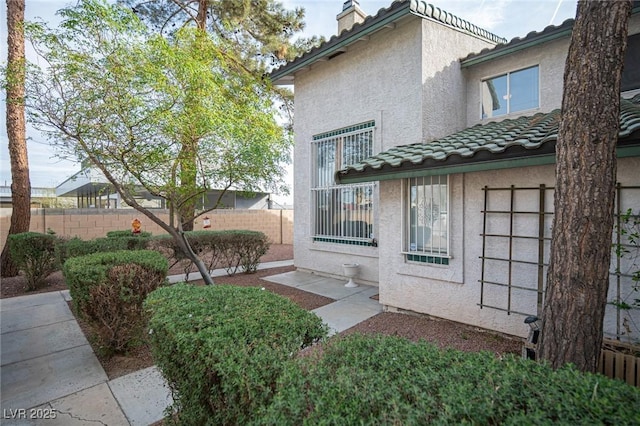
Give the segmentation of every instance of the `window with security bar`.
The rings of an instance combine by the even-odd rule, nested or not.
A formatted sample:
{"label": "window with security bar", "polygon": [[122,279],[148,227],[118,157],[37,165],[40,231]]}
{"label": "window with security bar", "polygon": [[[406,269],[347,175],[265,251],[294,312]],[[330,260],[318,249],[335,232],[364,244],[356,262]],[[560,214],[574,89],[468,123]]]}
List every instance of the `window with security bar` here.
{"label": "window with security bar", "polygon": [[373,142],[375,122],[371,121],[314,136],[313,141],[313,160],[315,168],[312,194],[314,217],[313,230],[314,240],[359,245],[372,245],[374,236],[373,203],[374,183],[367,183],[344,185],[338,185],[335,180],[335,172],[342,168],[359,162],[373,155]]}
{"label": "window with security bar", "polygon": [[407,260],[448,265],[449,247],[448,213],[449,211],[448,176],[425,176],[407,179],[407,211],[408,215],[405,241],[407,246],[406,253]]}

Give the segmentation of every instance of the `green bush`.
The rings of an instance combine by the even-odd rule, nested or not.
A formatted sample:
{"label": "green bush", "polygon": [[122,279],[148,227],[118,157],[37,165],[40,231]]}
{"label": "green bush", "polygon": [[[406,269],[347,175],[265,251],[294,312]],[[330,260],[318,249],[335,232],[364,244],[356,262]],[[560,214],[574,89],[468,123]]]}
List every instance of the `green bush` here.
{"label": "green bush", "polygon": [[398,337],[354,335],[336,339],[325,345],[322,352],[288,363],[280,377],[273,402],[251,420],[253,424],[297,425],[302,424],[515,424],[640,424],[640,390],[620,382],[599,375],[583,374],[570,366],[554,371],[546,365],[511,356],[501,359],[490,353],[467,353],[454,350],[440,350],[427,342],[415,343]]}
{"label": "green bush", "polygon": [[99,337],[100,343],[107,353],[124,351],[137,342],[146,324],[146,317],[143,313],[142,304],[147,294],[163,284],[166,280],[168,268],[167,260],[159,253],[152,251],[131,251],[127,250],[92,254],[68,259],[63,266],[63,271],[76,311],[89,321]]}
{"label": "green bush", "polygon": [[285,365],[303,348],[326,335],[327,329],[316,315],[302,309],[289,300],[267,291],[252,287],[177,285],[159,289],[150,294],[144,305],[150,311],[149,332],[154,359],[173,390],[174,406],[179,412],[179,423],[190,425],[244,424],[253,417],[259,408],[268,404],[273,395],[277,379]]}
{"label": "green bush", "polygon": [[[224,268],[228,275],[234,275],[239,269],[246,273],[252,273],[256,271],[261,257],[269,250],[270,243],[266,235],[260,232],[237,230],[230,230],[226,231],[188,231],[185,235],[193,250],[203,261],[208,270],[219,268]],[[175,262],[170,266],[172,267],[180,262],[187,277],[193,264],[182,251],[178,244],[171,236],[164,236],[155,237],[147,247],[162,253]]]}
{"label": "green bush", "polygon": [[168,269],[168,262],[163,256],[156,252],[148,250],[132,251],[122,250],[111,252],[97,253],[68,259],[63,266],[63,273],[75,306],[80,312],[84,312],[85,305],[89,301],[91,288],[108,281],[108,271],[113,267],[119,265],[136,264],[147,270],[149,280],[160,279],[164,282]]}
{"label": "green bush", "polygon": [[137,234],[135,234],[130,230],[118,230],[116,231],[108,231],[106,235],[107,238],[121,238],[126,237],[126,238],[130,237],[139,238],[151,238],[153,233],[144,231]]}
{"label": "green bush", "polygon": [[105,353],[123,352],[143,341],[147,323],[147,314],[142,310],[143,301],[149,293],[164,283],[164,276],[159,274],[150,277],[148,269],[136,264],[129,264],[113,266],[107,273],[107,281],[89,289],[89,299],[84,309],[84,314],[90,319],[92,326]]}
{"label": "green bush", "polygon": [[125,237],[114,237],[98,238],[90,240],[83,240],[77,237],[67,240],[59,245],[57,253],[58,262],[63,265],[67,259],[102,252],[112,252],[122,250],[145,250],[150,242],[151,238],[147,237],[134,237],[130,235]]}
{"label": "green bush", "polygon": [[[255,273],[261,257],[266,254],[270,246],[270,242],[265,234],[255,231],[249,231],[239,230],[237,231],[228,231],[233,244],[227,245],[231,249],[227,253],[228,265],[234,265],[233,273],[237,272],[238,264],[244,273]],[[228,267],[227,271],[229,274],[230,270]]]}
{"label": "green bush", "polygon": [[12,258],[18,267],[24,274],[26,281],[26,289],[30,291],[38,289],[45,284],[46,277],[59,268],[56,257],[56,246],[58,241],[57,237],[53,235],[30,232],[16,234],[9,235],[8,240],[10,253]]}

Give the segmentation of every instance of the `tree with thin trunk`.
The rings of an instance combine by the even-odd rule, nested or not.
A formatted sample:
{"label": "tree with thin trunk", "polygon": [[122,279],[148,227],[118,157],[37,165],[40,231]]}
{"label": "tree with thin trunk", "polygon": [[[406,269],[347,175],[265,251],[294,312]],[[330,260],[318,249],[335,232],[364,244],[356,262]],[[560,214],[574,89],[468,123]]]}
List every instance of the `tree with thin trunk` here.
{"label": "tree with thin trunk", "polygon": [[[225,45],[225,53],[229,60],[228,64],[238,72],[251,74],[254,78],[258,78],[264,74],[269,66],[282,63],[295,57],[319,43],[322,39],[317,37],[299,38],[292,43],[292,36],[304,28],[304,9],[287,10],[278,2],[274,0],[249,1],[229,0],[119,0],[120,4],[125,4],[151,28],[170,39],[182,28],[192,26]],[[184,191],[192,191],[196,186],[196,178],[192,171],[194,167],[188,166],[189,162],[194,163],[197,140],[184,142],[181,157],[183,171],[180,175],[180,183]],[[272,87],[271,94],[283,107],[291,123],[293,107],[291,92],[287,89]],[[183,204],[179,210],[178,215],[184,229],[191,230],[196,213],[196,204],[193,200]]]}
{"label": "tree with thin trunk", "polygon": [[[169,39],[150,32],[131,11],[103,0],[82,0],[75,6],[59,11],[62,21],[57,30],[47,29],[45,24],[28,24],[28,33],[36,51],[46,63],[46,67],[32,70],[27,81],[27,103],[29,119],[61,152],[86,159],[103,173],[125,202],[171,235],[187,257],[193,261],[208,284],[214,284],[208,270],[191,248],[181,220],[165,222],[155,211],[144,207],[137,200],[141,186],[148,194],[165,199],[172,218],[212,189],[220,189],[214,208],[220,204],[226,190],[233,189],[249,192],[279,191],[284,184],[282,178],[292,141],[290,135],[277,122],[267,83],[248,74],[236,72],[227,53],[227,47],[196,28],[184,28]],[[190,185],[183,184],[187,177]]]}
{"label": "tree with thin trunk", "polygon": [[[8,58],[5,73],[6,101],[6,121],[12,181],[11,185],[12,197],[12,213],[8,235],[16,234],[29,231],[31,215],[30,209],[31,199],[31,189],[27,151],[25,120],[25,49],[24,26],[25,0],[7,0]],[[18,275],[18,270],[11,258],[7,242],[4,247],[0,256],[0,270],[2,278]]]}
{"label": "tree with thin trunk", "polygon": [[611,253],[611,238],[614,220],[614,206],[616,175],[616,146],[619,128],[621,74],[627,41],[627,30],[631,7],[631,1],[608,2],[588,0],[578,3],[565,70],[562,111],[556,148],[556,178],[554,220],[551,249],[543,314],[543,327],[539,344],[540,358],[547,361],[555,368],[571,362],[580,370],[594,372],[597,367],[603,336],[603,321],[607,299]]}

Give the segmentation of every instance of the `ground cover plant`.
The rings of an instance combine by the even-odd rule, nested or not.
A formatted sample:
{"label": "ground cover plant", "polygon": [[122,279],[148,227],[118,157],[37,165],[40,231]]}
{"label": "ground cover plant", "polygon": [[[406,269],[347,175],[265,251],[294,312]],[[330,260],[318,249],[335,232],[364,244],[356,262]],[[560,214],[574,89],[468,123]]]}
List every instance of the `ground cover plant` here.
{"label": "ground cover plant", "polygon": [[536,424],[595,424],[628,425],[640,423],[640,389],[599,375],[581,373],[570,365],[554,371],[547,365],[513,356],[498,357],[488,352],[463,352],[451,349],[443,350],[427,342],[414,342],[394,336],[368,336],[354,334],[325,343],[322,351],[289,363],[280,377],[274,401],[253,419],[253,424],[297,425],[302,424]]}

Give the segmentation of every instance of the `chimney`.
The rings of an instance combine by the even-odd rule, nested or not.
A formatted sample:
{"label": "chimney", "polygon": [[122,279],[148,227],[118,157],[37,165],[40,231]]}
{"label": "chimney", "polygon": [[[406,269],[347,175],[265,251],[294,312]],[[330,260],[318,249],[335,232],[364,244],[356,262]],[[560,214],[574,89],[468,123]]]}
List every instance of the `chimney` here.
{"label": "chimney", "polygon": [[361,23],[365,20],[366,16],[364,12],[359,6],[358,0],[346,0],[343,4],[343,8],[342,13],[338,14],[336,18],[338,22],[338,36],[345,30],[350,30],[356,23]]}

